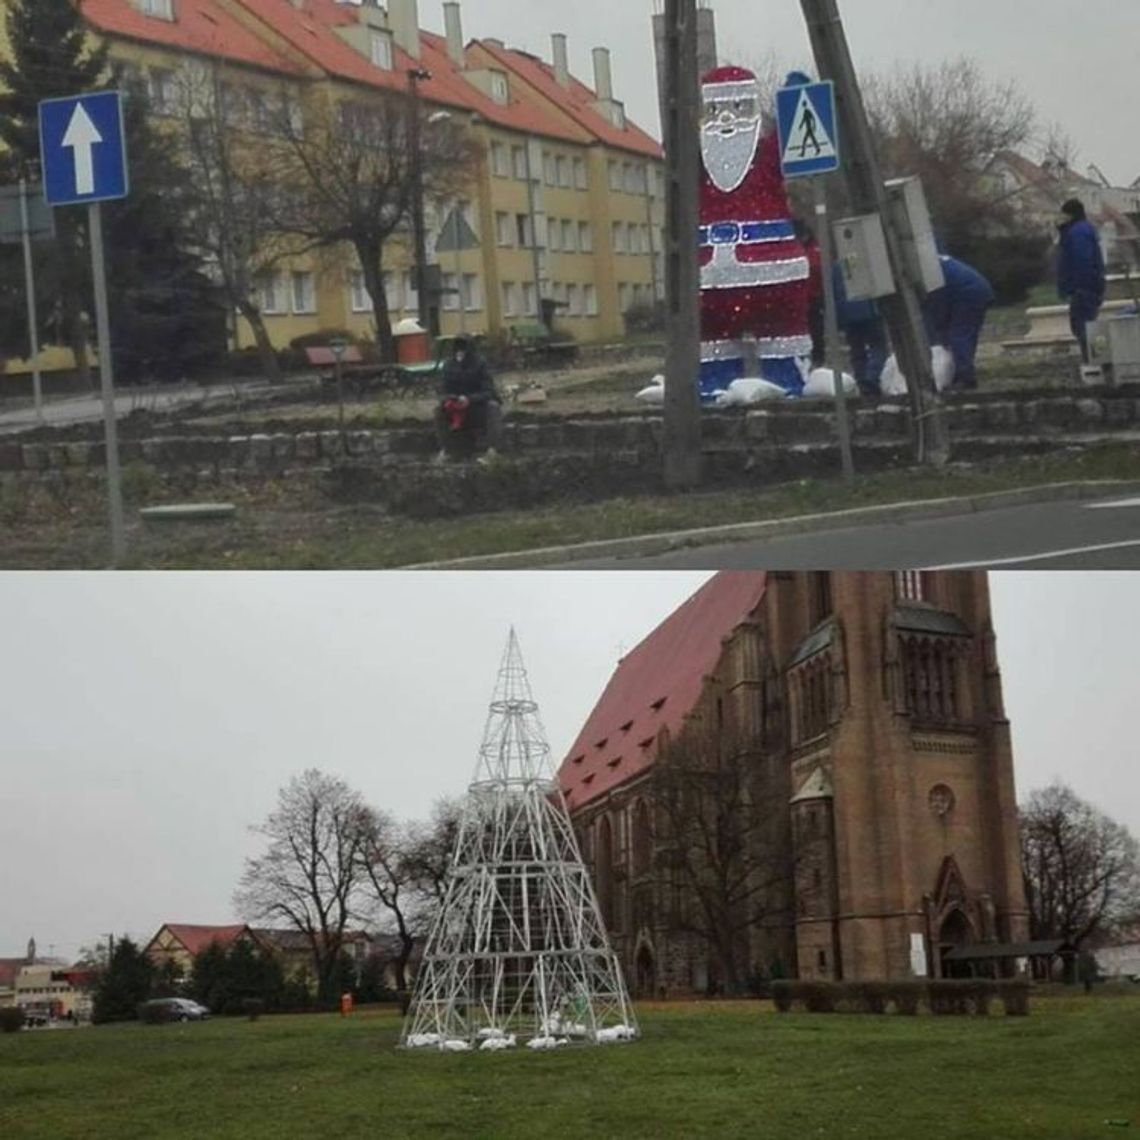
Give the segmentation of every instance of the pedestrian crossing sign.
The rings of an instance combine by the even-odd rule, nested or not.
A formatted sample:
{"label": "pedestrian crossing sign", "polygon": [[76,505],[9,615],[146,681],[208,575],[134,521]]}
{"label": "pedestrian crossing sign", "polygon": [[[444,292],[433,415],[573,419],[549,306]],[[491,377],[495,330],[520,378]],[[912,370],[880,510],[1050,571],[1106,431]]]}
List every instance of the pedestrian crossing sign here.
{"label": "pedestrian crossing sign", "polygon": [[841,165],[835,101],[834,83],[827,81],[818,83],[782,88],[777,94],[778,127],[783,174],[788,178],[810,176],[837,171]]}

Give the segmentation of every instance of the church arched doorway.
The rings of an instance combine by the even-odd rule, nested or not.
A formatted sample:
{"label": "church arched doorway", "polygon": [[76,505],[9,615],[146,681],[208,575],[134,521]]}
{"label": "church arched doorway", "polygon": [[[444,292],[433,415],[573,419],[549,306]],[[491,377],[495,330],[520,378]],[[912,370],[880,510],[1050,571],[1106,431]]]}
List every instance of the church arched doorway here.
{"label": "church arched doorway", "polygon": [[655,959],[651,948],[643,943],[638,951],[635,962],[636,987],[638,996],[644,998],[654,997],[656,990],[656,972]]}
{"label": "church arched doorway", "polygon": [[972,944],[975,940],[972,925],[962,910],[955,908],[943,920],[939,935],[939,947],[941,962],[941,976],[947,978],[971,976],[969,967],[964,964],[947,961],[947,955],[957,947]]}

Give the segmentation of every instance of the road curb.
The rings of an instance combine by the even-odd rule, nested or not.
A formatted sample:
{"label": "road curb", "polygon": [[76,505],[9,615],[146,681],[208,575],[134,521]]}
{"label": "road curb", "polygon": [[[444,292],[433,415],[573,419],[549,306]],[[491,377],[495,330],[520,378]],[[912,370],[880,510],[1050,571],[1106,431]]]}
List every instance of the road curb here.
{"label": "road curb", "polygon": [[978,495],[929,500],[908,501],[822,514],[732,524],[584,543],[402,566],[400,570],[503,570],[540,568],[598,559],[630,559],[664,554],[681,549],[824,532],[884,522],[908,522],[929,520],[1047,502],[1061,502],[1140,493],[1140,483],[1127,481],[1075,481]]}

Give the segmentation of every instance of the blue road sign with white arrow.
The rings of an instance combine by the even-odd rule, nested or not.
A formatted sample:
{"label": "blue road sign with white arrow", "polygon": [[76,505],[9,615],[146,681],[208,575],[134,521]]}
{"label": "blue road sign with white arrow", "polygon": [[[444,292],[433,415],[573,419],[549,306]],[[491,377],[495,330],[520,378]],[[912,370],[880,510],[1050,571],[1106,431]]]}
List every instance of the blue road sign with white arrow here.
{"label": "blue road sign with white arrow", "polygon": [[129,192],[129,184],[121,92],[106,91],[44,101],[39,106],[41,152],[45,199],[52,206],[83,204],[125,198]]}
{"label": "blue road sign with white arrow", "polygon": [[834,85],[831,81],[782,88],[777,94],[778,126],[783,174],[788,178],[817,175],[837,171],[841,164]]}

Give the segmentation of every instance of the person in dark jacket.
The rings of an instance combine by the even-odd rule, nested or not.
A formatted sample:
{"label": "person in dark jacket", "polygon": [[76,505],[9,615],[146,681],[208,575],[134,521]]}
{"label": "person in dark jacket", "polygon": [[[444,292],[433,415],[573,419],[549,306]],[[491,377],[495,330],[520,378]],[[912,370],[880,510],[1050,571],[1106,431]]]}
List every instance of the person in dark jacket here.
{"label": "person in dark jacket", "polygon": [[460,336],[453,343],[452,354],[442,369],[440,404],[437,410],[437,424],[441,445],[441,457],[470,458],[493,443],[501,408],[501,403],[488,367],[469,338]]}
{"label": "person in dark jacket", "polygon": [[1071,329],[1079,344],[1083,363],[1090,361],[1087,331],[1088,324],[1096,319],[1104,302],[1106,289],[1106,271],[1098,233],[1087,217],[1083,203],[1076,198],[1066,201],[1062,207],[1063,220],[1059,226],[1060,236],[1057,265],[1058,292],[1069,304]]}
{"label": "person in dark jacket", "polygon": [[853,375],[863,395],[874,396],[879,394],[882,374],[889,355],[889,342],[884,322],[874,300],[852,300],[848,298],[841,266],[837,262],[832,269],[838,322],[848,344]]}
{"label": "person in dark jacket", "polygon": [[944,346],[951,352],[955,365],[954,387],[971,389],[977,387],[976,358],[979,338],[989,309],[995,302],[996,296],[990,282],[974,268],[952,257],[944,255],[940,257],[945,279],[945,286],[928,294],[923,303],[923,309],[931,344]]}

